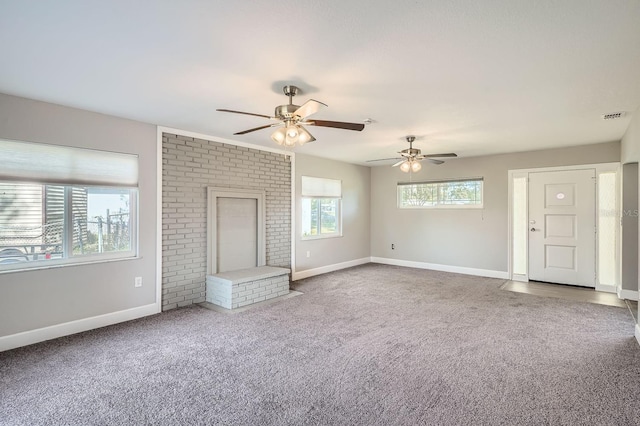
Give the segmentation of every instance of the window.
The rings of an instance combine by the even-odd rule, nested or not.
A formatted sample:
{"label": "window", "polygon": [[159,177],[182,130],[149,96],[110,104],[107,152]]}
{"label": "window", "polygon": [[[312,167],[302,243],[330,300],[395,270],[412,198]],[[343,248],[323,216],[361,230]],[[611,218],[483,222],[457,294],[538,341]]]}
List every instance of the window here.
{"label": "window", "polygon": [[132,257],[136,255],[137,222],[136,218],[137,196],[137,156],[58,146],[0,140],[0,147],[5,163],[0,171],[0,271],[38,267],[49,265],[76,263],[95,260]]}
{"label": "window", "polygon": [[512,245],[513,249],[512,268],[513,275],[520,275],[526,277],[527,273],[528,247],[528,237],[529,229],[527,220],[528,214],[528,174],[522,174],[514,175],[512,179]]}
{"label": "window", "polygon": [[341,236],[341,181],[337,180],[302,176],[302,238],[306,239]]}
{"label": "window", "polygon": [[613,286],[617,284],[618,247],[620,220],[618,213],[617,186],[617,171],[604,171],[598,173],[598,193],[597,197],[598,213],[598,284]]}
{"label": "window", "polygon": [[398,207],[403,208],[459,208],[472,207],[481,208],[483,205],[483,178],[424,182],[418,183],[399,183],[397,187],[398,195]]}

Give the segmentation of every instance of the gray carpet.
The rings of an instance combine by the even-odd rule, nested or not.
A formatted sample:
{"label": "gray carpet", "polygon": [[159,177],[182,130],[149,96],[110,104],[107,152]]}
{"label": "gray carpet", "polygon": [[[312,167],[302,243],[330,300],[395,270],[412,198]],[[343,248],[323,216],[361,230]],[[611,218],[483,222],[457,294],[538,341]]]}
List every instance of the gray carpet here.
{"label": "gray carpet", "polygon": [[640,348],[633,335],[634,323],[627,309],[500,291],[500,280],[372,264],[299,281],[294,288],[306,294],[229,316],[195,306],[27,347],[0,353],[0,425],[224,424],[229,425],[287,424],[396,425],[433,424],[539,425],[556,424],[623,425],[640,424]]}

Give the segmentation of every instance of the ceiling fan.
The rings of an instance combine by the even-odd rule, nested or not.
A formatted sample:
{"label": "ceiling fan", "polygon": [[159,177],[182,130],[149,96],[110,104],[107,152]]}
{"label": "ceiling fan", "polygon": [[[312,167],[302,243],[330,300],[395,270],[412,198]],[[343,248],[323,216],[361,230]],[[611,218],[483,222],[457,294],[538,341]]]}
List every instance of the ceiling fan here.
{"label": "ceiling fan", "polygon": [[217,109],[217,111],[256,116],[274,120],[278,120],[278,122],[257,127],[235,133],[233,135],[242,135],[255,131],[271,127],[279,127],[271,136],[272,140],[278,144],[288,147],[292,147],[297,143],[301,145],[316,140],[302,125],[328,127],[351,130],[360,131],[364,130],[364,124],[321,120],[308,120],[307,118],[327,105],[321,102],[311,99],[305,102],[302,106],[294,105],[292,101],[293,97],[299,92],[299,88],[292,85],[288,85],[283,87],[284,94],[289,97],[289,104],[276,106],[274,116],[224,109]]}
{"label": "ceiling fan", "polygon": [[438,165],[444,163],[444,161],[436,159],[438,157],[457,157],[457,154],[453,153],[429,154],[421,154],[421,150],[412,147],[412,144],[415,140],[415,136],[406,136],[406,139],[410,146],[409,148],[399,151],[400,157],[389,158],[366,161],[369,162],[395,160],[401,160],[392,165],[392,167],[400,166],[400,170],[404,172],[418,172],[422,168],[420,161],[425,160],[425,159],[431,163]]}

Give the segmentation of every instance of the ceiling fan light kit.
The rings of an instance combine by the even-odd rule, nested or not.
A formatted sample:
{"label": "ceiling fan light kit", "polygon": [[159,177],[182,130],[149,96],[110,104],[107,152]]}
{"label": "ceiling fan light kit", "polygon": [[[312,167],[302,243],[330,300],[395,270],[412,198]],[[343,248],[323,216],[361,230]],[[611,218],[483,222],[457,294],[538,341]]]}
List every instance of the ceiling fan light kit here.
{"label": "ceiling fan light kit", "polygon": [[411,159],[407,159],[406,161],[402,162],[400,166],[400,170],[406,173],[412,172],[416,172],[420,171],[422,167],[419,161]]}
{"label": "ceiling fan light kit", "polygon": [[280,121],[277,123],[261,126],[236,133],[233,135],[240,135],[249,133],[254,131],[276,126],[281,126],[271,134],[271,139],[280,146],[291,148],[297,144],[301,146],[308,142],[312,142],[316,140],[306,129],[303,125],[323,127],[328,127],[351,130],[360,131],[364,129],[365,125],[360,123],[354,123],[320,120],[315,120],[307,121],[307,117],[311,116],[327,105],[321,102],[311,99],[306,102],[301,106],[294,105],[292,100],[299,90],[296,86],[288,85],[283,87],[284,94],[289,97],[289,104],[277,106],[273,117],[265,115],[225,109],[217,109],[217,111],[248,115],[256,116]]}
{"label": "ceiling fan light kit", "polygon": [[287,135],[285,128],[279,128],[271,135],[271,139],[279,145],[283,145],[285,143]]}
{"label": "ceiling fan light kit", "polygon": [[308,142],[316,141],[315,138],[303,127],[299,125],[288,125],[290,126],[278,128],[271,136],[271,139],[279,145],[287,147],[293,147],[297,144],[301,146]]}

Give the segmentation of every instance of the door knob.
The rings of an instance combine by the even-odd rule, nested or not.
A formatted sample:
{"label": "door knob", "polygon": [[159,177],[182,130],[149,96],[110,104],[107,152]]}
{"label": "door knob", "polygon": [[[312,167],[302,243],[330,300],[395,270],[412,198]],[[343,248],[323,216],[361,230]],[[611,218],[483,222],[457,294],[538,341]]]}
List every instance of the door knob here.
{"label": "door knob", "polygon": [[532,231],[530,232],[535,232],[536,230],[537,229],[532,227],[530,230]]}

